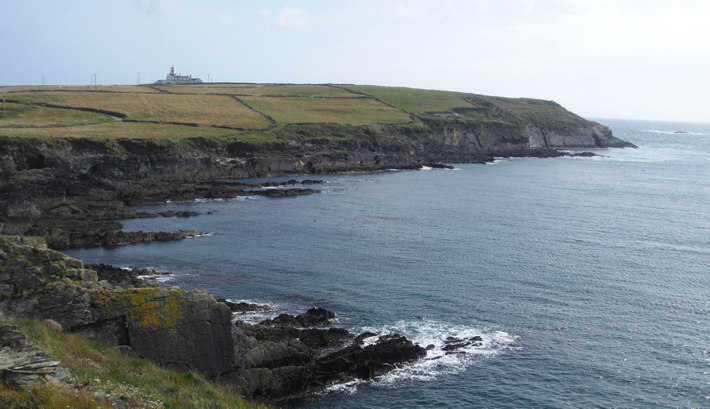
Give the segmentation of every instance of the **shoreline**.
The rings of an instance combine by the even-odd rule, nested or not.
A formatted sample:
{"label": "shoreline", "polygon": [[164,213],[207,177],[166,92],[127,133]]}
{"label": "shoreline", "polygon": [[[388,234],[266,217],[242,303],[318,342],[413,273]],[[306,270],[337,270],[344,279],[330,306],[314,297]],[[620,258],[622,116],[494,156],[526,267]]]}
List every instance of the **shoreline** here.
{"label": "shoreline", "polygon": [[[78,332],[141,357],[182,370],[193,370],[237,387],[246,398],[280,404],[296,402],[335,383],[372,378],[425,356],[430,348],[439,348],[441,353],[458,353],[460,349],[480,347],[480,336],[451,340],[445,345],[418,345],[398,334],[352,333],[329,325],[336,314],[316,307],[297,315],[284,314],[258,324],[233,323],[229,305],[204,291],[145,285],[139,281],[110,278],[109,267],[93,270],[55,250],[148,242],[158,240],[180,240],[200,234],[196,231],[160,232],[124,232],[119,220],[155,217],[200,217],[192,212],[152,214],[136,210],[135,206],[172,200],[221,199],[258,195],[274,199],[321,193],[312,179],[252,184],[224,180],[299,174],[311,176],[357,171],[366,172],[394,169],[446,168],[446,163],[488,163],[499,157],[533,157],[546,158],[577,155],[557,149],[634,146],[613,137],[607,127],[592,123],[555,148],[530,148],[537,131],[522,127],[510,135],[511,126],[492,126],[485,131],[465,124],[430,121],[431,129],[423,133],[395,132],[381,141],[310,139],[288,146],[259,148],[228,140],[197,138],[182,141],[69,139],[0,138],[0,174],[3,215],[0,221],[0,240],[4,253],[18,256],[2,258],[7,270],[0,309],[12,316],[33,316],[55,320],[67,331]],[[35,236],[43,239],[9,239],[5,236]]]}

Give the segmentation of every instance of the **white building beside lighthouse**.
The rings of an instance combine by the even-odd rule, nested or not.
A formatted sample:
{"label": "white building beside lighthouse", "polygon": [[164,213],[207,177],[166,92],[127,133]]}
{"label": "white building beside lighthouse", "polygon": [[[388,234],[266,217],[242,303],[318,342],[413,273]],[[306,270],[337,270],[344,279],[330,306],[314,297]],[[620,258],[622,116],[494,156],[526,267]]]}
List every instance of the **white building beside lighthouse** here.
{"label": "white building beside lighthouse", "polygon": [[156,85],[175,84],[193,84],[202,83],[202,80],[199,78],[194,78],[190,75],[181,75],[175,72],[175,67],[171,67],[170,71],[167,75],[165,80],[159,80],[155,82]]}

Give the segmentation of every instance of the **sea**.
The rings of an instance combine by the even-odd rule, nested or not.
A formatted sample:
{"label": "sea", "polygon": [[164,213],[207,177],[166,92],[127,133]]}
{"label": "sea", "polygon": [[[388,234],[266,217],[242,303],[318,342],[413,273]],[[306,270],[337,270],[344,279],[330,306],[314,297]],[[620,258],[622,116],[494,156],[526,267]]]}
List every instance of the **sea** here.
{"label": "sea", "polygon": [[[596,120],[609,126],[616,136],[638,145],[638,149],[597,149],[594,157],[498,159],[491,164],[454,164],[454,169],[430,169],[318,176],[322,193],[292,198],[243,197],[235,199],[164,203],[140,208],[145,211],[192,210],[204,213],[199,217],[125,220],[125,231],[194,229],[209,234],[189,240],[68,251],[83,261],[152,268],[174,274],[157,276],[168,286],[206,289],[217,297],[269,305],[269,312],[234,318],[254,322],[284,312],[299,313],[315,305],[337,312],[336,324],[353,332],[401,333],[422,346],[443,344],[446,337],[482,336],[483,344],[452,356],[430,350],[428,357],[370,381],[335,385],[304,403],[301,408],[706,408],[710,407],[710,124]],[[314,179],[314,175],[290,175],[246,182]]]}

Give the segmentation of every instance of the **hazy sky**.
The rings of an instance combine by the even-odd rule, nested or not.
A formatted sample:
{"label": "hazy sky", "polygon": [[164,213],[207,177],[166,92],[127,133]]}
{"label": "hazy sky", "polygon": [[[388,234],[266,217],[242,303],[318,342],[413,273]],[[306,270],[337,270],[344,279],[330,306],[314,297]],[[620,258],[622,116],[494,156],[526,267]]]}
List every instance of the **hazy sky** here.
{"label": "hazy sky", "polygon": [[710,122],[710,1],[706,0],[367,0],[294,0],[288,1],[170,0],[4,0],[0,12],[0,85],[46,84],[63,85],[90,84],[95,73],[99,84],[136,84],[139,76],[142,83],[163,79],[173,64],[180,73],[227,82],[333,83],[355,83],[452,90],[513,97],[531,97],[554,100],[584,117],[674,120]]}

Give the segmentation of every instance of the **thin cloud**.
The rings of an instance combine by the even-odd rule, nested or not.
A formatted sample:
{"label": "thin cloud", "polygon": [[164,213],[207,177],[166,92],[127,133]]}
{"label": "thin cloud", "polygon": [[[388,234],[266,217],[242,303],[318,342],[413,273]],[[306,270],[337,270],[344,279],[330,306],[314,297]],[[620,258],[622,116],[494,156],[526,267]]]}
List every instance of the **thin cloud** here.
{"label": "thin cloud", "polygon": [[289,28],[302,29],[308,26],[311,20],[311,16],[307,9],[286,7],[286,8],[281,9],[277,18],[277,23],[281,26]]}
{"label": "thin cloud", "polygon": [[536,0],[529,0],[527,6],[527,11],[528,13],[532,13],[534,9],[536,4]]}

